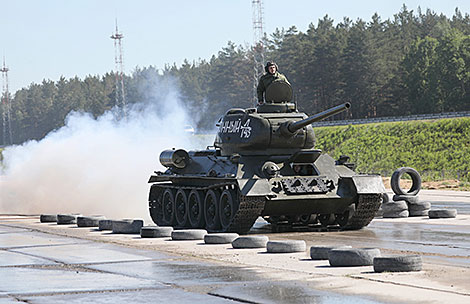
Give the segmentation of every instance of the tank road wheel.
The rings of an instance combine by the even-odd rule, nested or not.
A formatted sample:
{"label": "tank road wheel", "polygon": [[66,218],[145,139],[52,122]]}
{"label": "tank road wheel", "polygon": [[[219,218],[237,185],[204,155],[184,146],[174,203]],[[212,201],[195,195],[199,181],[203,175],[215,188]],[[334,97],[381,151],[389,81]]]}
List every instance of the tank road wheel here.
{"label": "tank road wheel", "polygon": [[219,205],[220,194],[216,191],[211,189],[207,191],[204,201],[204,214],[206,225],[206,229],[209,231],[216,231],[220,229]]}
{"label": "tank road wheel", "polygon": [[183,190],[184,189],[179,189],[176,194],[175,197],[175,217],[176,223],[178,227],[184,228],[188,227],[188,202],[187,191]]}
{"label": "tank road wheel", "polygon": [[166,189],[163,193],[162,201],[163,207],[163,225],[173,225],[173,224],[175,217],[175,204],[174,193],[172,189]]}
{"label": "tank road wheel", "polygon": [[203,200],[201,197],[201,192],[193,188],[189,194],[188,199],[188,217],[189,223],[191,228],[204,228],[205,226],[204,211],[204,207]]}
{"label": "tank road wheel", "polygon": [[346,226],[354,214],[355,210],[355,206],[356,205],[352,204],[341,214],[335,214],[335,222],[342,228]]}
{"label": "tank road wheel", "polygon": [[227,231],[229,228],[233,218],[235,215],[239,207],[239,202],[237,198],[237,194],[232,191],[226,189],[222,193],[220,197],[219,212],[221,226],[223,231]]}
{"label": "tank road wheel", "polygon": [[334,214],[319,214],[318,217],[319,222],[320,222],[323,227],[328,227],[326,226],[333,225],[335,222],[335,218]]}
{"label": "tank road wheel", "polygon": [[152,185],[150,190],[149,197],[149,209],[151,217],[155,224],[160,225],[164,224],[163,223],[163,214],[162,193],[163,192],[162,188],[155,186],[157,185]]}

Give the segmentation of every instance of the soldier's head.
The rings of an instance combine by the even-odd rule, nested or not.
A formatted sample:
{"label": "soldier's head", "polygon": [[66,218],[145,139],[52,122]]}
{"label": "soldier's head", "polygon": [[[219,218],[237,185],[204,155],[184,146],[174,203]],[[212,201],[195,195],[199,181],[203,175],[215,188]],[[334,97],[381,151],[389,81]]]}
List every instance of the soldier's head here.
{"label": "soldier's head", "polygon": [[274,62],[268,61],[266,64],[265,69],[266,73],[273,74],[275,74],[278,69],[278,67],[276,63]]}

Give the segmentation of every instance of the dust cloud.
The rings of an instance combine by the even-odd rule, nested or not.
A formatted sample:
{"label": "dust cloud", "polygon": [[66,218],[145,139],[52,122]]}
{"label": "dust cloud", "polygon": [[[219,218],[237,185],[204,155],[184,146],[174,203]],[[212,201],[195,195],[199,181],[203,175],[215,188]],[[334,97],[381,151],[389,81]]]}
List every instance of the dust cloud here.
{"label": "dust cloud", "polygon": [[44,139],[6,148],[3,152],[3,170],[0,175],[0,213],[34,214],[47,213],[80,213],[84,215],[102,214],[109,218],[142,218],[150,222],[147,199],[149,190],[148,177],[156,170],[165,170],[158,160],[160,152],[165,149],[178,148],[192,149],[203,148],[212,142],[196,142],[194,136],[184,130],[184,126],[192,124],[191,118],[180,104],[177,92],[173,89],[165,93],[130,108],[126,119],[117,120],[111,111],[96,119],[86,113],[71,112],[67,118],[65,126],[47,135]]}

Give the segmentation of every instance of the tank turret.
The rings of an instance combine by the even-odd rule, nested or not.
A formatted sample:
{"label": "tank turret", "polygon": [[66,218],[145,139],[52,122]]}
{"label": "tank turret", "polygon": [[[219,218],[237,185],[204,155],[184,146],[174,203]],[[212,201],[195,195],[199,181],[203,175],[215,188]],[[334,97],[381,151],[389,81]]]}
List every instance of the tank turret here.
{"label": "tank turret", "polygon": [[214,147],[209,147],[205,150],[187,151],[180,149],[164,150],[160,155],[160,163],[167,168],[165,172],[157,172],[150,177],[149,209],[153,221],[158,225],[169,225],[179,228],[204,228],[210,231],[216,231],[246,233],[259,216],[263,216],[274,228],[282,225],[327,226],[335,225],[343,229],[359,229],[369,224],[380,206],[385,189],[380,175],[357,174],[353,170],[353,165],[347,162],[349,158],[344,155],[337,160],[315,148],[315,135],[311,124],[351,108],[348,102],[310,116],[298,111],[296,104],[292,102],[292,88],[287,82],[275,81],[266,88],[264,103],[255,108],[242,109],[236,108],[228,110],[219,122]]}

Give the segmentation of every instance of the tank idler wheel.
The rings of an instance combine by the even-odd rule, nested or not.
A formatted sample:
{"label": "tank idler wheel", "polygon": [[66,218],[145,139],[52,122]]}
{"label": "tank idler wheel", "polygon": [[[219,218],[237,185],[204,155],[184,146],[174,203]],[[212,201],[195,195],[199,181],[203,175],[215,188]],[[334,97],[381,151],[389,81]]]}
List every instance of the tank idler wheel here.
{"label": "tank idler wheel", "polygon": [[333,214],[319,214],[318,217],[318,219],[323,227],[328,227],[326,226],[333,225],[335,222],[335,215]]}
{"label": "tank idler wheel", "polygon": [[346,226],[353,215],[355,210],[355,205],[353,204],[351,204],[343,213],[339,214],[335,214],[335,221],[341,228]]}
{"label": "tank idler wheel", "polygon": [[204,216],[206,224],[206,229],[209,231],[216,231],[220,229],[220,225],[219,208],[220,193],[216,190],[211,189],[207,191],[204,201]]}
{"label": "tank idler wheel", "polygon": [[176,192],[175,199],[175,218],[177,226],[183,228],[187,228],[188,226],[188,200],[187,191],[182,189],[180,189]]}
{"label": "tank idler wheel", "polygon": [[188,200],[188,217],[189,223],[191,228],[205,228],[204,209],[204,205],[202,197],[202,192],[198,190],[194,189],[189,193]]}
{"label": "tank idler wheel", "polygon": [[300,215],[299,218],[300,223],[304,225],[315,224],[317,221],[317,215],[315,214],[303,214],[305,215]]}
{"label": "tank idler wheel", "polygon": [[173,225],[175,218],[175,204],[174,193],[172,189],[166,189],[163,193],[162,201],[163,213],[163,225]]}
{"label": "tank idler wheel", "polygon": [[221,227],[223,231],[227,231],[229,228],[233,218],[237,211],[239,204],[237,198],[237,194],[233,191],[226,189],[221,193],[219,203],[219,211],[220,221]]}
{"label": "tank idler wheel", "polygon": [[163,190],[155,185],[152,185],[149,196],[149,209],[151,217],[155,224],[159,225],[163,225],[163,205],[162,201],[163,195],[162,197]]}

